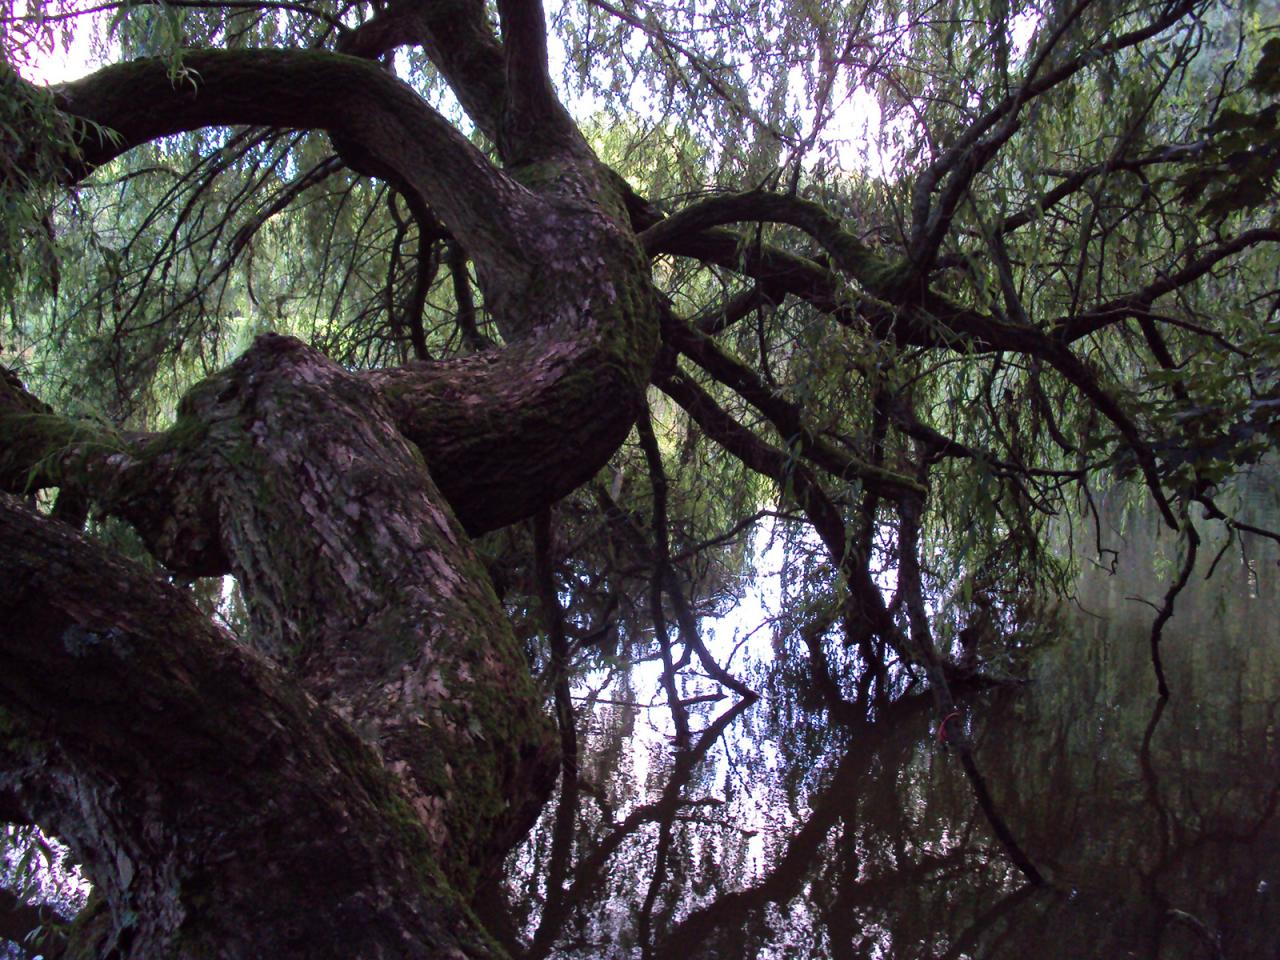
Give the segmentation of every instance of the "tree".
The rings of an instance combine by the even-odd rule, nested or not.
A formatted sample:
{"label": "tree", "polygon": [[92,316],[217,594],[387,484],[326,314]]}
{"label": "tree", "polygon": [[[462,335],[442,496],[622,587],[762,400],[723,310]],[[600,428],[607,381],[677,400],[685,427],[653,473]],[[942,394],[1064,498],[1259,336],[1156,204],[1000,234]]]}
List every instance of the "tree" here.
{"label": "tree", "polygon": [[[147,8],[112,4],[118,63],[48,90],[23,80],[24,58],[78,7],[8,8],[1,153],[6,201],[13,352],[0,399],[4,598],[1,787],[7,820],[37,823],[68,841],[98,892],[69,935],[69,953],[89,956],[499,956],[502,918],[486,914],[506,856],[560,783],[560,808],[573,818],[578,772],[570,655],[606,658],[650,648],[661,660],[678,750],[690,765],[700,749],[679,678],[691,663],[746,702],[753,688],[712,656],[697,627],[749,559],[741,535],[772,512],[794,562],[787,639],[807,658],[790,689],[848,725],[926,676],[941,720],[956,710],[950,692],[1056,582],[1048,520],[1107,471],[1139,478],[1194,560],[1193,503],[1238,529],[1214,492],[1232,466],[1256,461],[1277,437],[1273,192],[1275,50],[1259,47],[1256,15],[1200,2],[965,5],[952,16],[926,5],[651,7],[593,2],[547,14],[532,0],[312,4],[202,1]],[[881,175],[840,173],[825,127],[859,88],[882,110]],[[189,581],[232,574],[248,619],[234,635],[195,606]],[[605,111],[589,125],[571,115],[552,80],[548,35]],[[1040,876],[988,801],[990,823],[1028,878]],[[961,731],[959,759],[982,797],[982,778]],[[707,40],[707,17],[740,33],[737,42]],[[232,341],[267,327],[232,363],[222,363]],[[662,101],[644,115],[628,73]],[[118,555],[123,521],[145,565]],[[92,396],[98,416],[68,410],[76,391]],[[450,122],[444,86],[466,118]],[[568,868],[552,856],[553,890]]]}

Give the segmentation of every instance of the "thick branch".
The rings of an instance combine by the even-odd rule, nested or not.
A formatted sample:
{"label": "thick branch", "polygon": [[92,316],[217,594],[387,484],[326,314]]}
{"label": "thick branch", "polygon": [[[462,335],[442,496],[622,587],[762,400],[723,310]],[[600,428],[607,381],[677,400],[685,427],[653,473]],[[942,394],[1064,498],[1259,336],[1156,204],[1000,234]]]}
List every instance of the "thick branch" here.
{"label": "thick branch", "polygon": [[376,59],[400,46],[418,44],[446,78],[464,108],[480,130],[496,144],[499,140],[506,84],[502,49],[490,25],[483,2],[479,0],[399,0],[339,40],[339,50],[355,56]]}
{"label": "thick branch", "polygon": [[184,54],[182,75],[171,79],[167,62],[156,58],[111,66],[75,82],[54,89],[59,109],[94,126],[82,130],[79,162],[71,168],[78,177],[135,146],[168,135],[214,125],[251,124],[297,129],[321,129],[358,149],[360,155],[410,193],[420,194],[475,258],[484,282],[492,283],[491,299],[511,289],[513,297],[528,281],[530,270],[523,246],[531,239],[531,209],[537,200],[486,160],[480,152],[410,88],[368,61],[323,51],[245,50],[237,51],[191,51]]}
{"label": "thick branch", "polygon": [[[899,344],[957,350],[1007,350],[1032,354],[1045,349],[1044,336],[1034,328],[1012,323],[970,309],[920,283],[906,284],[907,271],[877,254],[841,228],[836,220],[816,205],[792,198],[761,194],[745,194],[718,198],[699,204],[642,232],[640,239],[650,257],[663,253],[685,256],[729,269],[767,284],[772,298],[792,293],[846,325],[866,326],[879,339]],[[824,244],[838,267],[860,283],[873,296],[853,305],[837,274],[818,263],[712,224],[762,219],[800,226]]]}
{"label": "thick branch", "polygon": [[547,30],[541,0],[498,0],[506,73],[506,98],[501,129],[504,157],[508,163],[517,164],[539,159],[549,145],[576,139],[576,129],[556,96],[548,70]]}
{"label": "thick branch", "polygon": [[7,586],[0,600],[1,699],[7,724],[0,788],[15,790],[38,822],[68,841],[111,906],[111,943],[123,958],[192,955],[302,957],[339,954],[379,957],[443,956],[452,945],[486,954],[452,893],[440,883],[430,860],[428,837],[379,759],[340,721],[213,625],[182,592],[0,494],[0,578]]}
{"label": "thick branch", "polygon": [[[488,308],[513,349],[448,364],[423,364],[369,376],[391,405],[401,429],[423,448],[443,489],[470,530],[484,530],[528,516],[590,476],[614,452],[633,420],[657,347],[657,321],[647,263],[634,243],[617,185],[588,154],[563,156],[540,184],[548,196],[536,195],[499,171],[406,86],[363,59],[315,51],[189,52],[176,87],[162,61],[142,61],[106,69],[56,91],[65,112],[117,131],[117,138],[84,133],[81,171],[154,137],[211,124],[245,123],[322,128],[358,149],[362,157],[437,213],[474,260]],[[549,436],[552,443],[577,456],[543,458]],[[576,448],[557,442],[573,435]]]}
{"label": "thick branch", "polygon": [[883,287],[891,272],[889,265],[866,245],[843,229],[838,220],[818,204],[792,196],[757,192],[716,196],[692,205],[646,230],[641,237],[642,245],[650,255],[669,249],[678,238],[691,236],[713,227],[743,221],[784,223],[802,229],[820,243],[832,257],[837,266],[877,296],[885,295]]}

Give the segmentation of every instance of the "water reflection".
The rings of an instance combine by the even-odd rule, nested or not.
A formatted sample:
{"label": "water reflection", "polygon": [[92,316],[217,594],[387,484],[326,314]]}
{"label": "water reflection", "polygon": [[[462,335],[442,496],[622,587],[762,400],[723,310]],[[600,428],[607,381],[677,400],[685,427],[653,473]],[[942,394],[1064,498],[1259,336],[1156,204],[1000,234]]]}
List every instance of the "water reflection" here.
{"label": "water reflection", "polygon": [[1206,526],[1199,567],[1165,630],[1162,650],[1173,698],[1157,700],[1147,643],[1154,612],[1178,563],[1177,546],[1152,520],[1134,520],[1113,507],[1104,543],[1119,550],[1116,575],[1087,570],[1059,640],[1035,654],[1025,684],[957,692],[978,763],[1000,813],[1048,884],[1030,886],[994,836],[955,757],[937,735],[929,697],[909,694],[866,720],[831,721],[776,702],[725,708],[727,702],[696,704],[693,743],[683,752],[658,741],[638,757],[629,749],[641,709],[622,696],[591,714],[577,796],[550,808],[542,828],[518,856],[509,945],[523,957],[614,957],[1017,958],[1023,957],[1280,958],[1280,640],[1277,636],[1280,550],[1255,536],[1227,544],[1221,529]]}

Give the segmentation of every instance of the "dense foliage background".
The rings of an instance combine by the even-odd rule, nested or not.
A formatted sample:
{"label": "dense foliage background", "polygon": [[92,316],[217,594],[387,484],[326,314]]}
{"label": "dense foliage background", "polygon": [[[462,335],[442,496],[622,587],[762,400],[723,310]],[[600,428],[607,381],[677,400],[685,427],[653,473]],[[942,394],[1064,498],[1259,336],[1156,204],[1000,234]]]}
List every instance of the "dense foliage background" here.
{"label": "dense foliage background", "polygon": [[[617,764],[641,703],[661,702],[671,784],[645,822],[662,823],[647,917],[631,934],[648,954],[673,820],[662,816],[716,786],[698,764],[737,708],[764,693],[751,763],[768,765],[771,751],[817,763],[870,721],[913,709],[922,688],[935,725],[956,711],[952,690],[1022,675],[1023,656],[1051,627],[1081,563],[1113,560],[1098,502],[1152,503],[1177,543],[1152,604],[1149,647],[1161,693],[1160,632],[1201,553],[1197,521],[1216,520],[1227,535],[1213,547],[1234,558],[1240,532],[1275,538],[1243,505],[1230,477],[1265,460],[1280,434],[1280,271],[1275,176],[1280,164],[1280,8],[1268,2],[1074,0],[1011,5],[1004,0],[803,2],[575,0],[545,9],[551,78],[587,143],[634,191],[632,220],[663,303],[663,344],[643,415],[604,471],[535,520],[485,534],[478,547],[558,725],[566,761],[539,840],[511,864],[527,886],[504,937],[546,956],[577,898],[606,872],[610,823],[628,791]],[[228,0],[86,4],[5,0],[0,9],[0,280],[6,304],[0,360],[53,409],[116,432],[166,429],[186,389],[232,362],[264,331],[294,334],[353,371],[479,354],[505,345],[468,252],[443,221],[361,163],[359,153],[319,132],[224,126],[156,139],[82,175],[68,159],[86,138],[112,138],[57,109],[56,89],[30,85],[62,49],[105,62],[164,57],[174,89],[202,90],[190,49],[320,48],[376,58],[494,159],[498,151],[454,97],[431,46],[380,41],[379,29],[413,4]],[[49,486],[39,501],[127,555],[151,562],[127,524]],[[183,580],[211,616],[242,633],[251,625],[232,579]],[[987,798],[987,822],[1027,880],[1042,879]],[[962,730],[955,753],[981,801],[982,775]],[[761,590],[777,594],[766,610],[748,602]]]}

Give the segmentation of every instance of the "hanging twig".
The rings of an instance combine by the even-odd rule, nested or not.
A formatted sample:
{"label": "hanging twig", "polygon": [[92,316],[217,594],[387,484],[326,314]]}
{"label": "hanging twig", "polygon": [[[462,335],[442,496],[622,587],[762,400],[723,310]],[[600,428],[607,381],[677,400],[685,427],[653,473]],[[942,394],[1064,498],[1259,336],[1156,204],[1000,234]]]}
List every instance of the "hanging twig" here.
{"label": "hanging twig", "polygon": [[1150,635],[1150,652],[1160,698],[1166,700],[1169,696],[1169,690],[1162,662],[1160,651],[1163,628],[1173,614],[1175,600],[1188,581],[1195,564],[1200,538],[1189,515],[1188,502],[1184,499],[1182,507],[1182,533],[1187,542],[1186,555],[1178,576],[1167,591],[1153,623]]}

